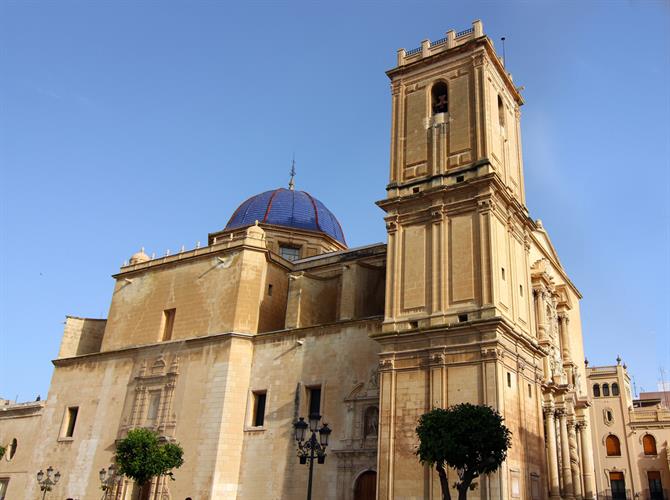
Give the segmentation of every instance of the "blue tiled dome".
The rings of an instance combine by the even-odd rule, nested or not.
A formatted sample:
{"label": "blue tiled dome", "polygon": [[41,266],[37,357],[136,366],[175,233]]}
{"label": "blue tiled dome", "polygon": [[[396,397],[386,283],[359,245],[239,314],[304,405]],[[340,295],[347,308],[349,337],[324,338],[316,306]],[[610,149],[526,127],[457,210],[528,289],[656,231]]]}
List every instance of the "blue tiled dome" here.
{"label": "blue tiled dome", "polygon": [[346,246],[345,238],[341,227],[336,217],[318,200],[306,192],[280,188],[275,190],[263,192],[248,199],[241,204],[233,214],[226,226],[226,230],[252,225],[257,220],[262,223],[324,233]]}

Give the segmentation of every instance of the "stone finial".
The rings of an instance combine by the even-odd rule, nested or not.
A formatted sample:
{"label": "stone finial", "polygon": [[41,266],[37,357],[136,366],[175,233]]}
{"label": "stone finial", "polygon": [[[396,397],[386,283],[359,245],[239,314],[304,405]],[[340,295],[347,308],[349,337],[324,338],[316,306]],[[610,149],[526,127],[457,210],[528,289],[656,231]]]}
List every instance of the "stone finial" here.
{"label": "stone finial", "polygon": [[584,361],[585,367],[588,367],[589,363],[589,361],[586,357]]}
{"label": "stone finial", "polygon": [[143,246],[140,251],[135,253],[131,256],[129,261],[130,265],[139,264],[151,260],[149,256],[145,253],[145,250]]}
{"label": "stone finial", "polygon": [[406,50],[403,48],[397,50],[397,66],[401,66],[404,65],[406,54]]}
{"label": "stone finial", "polygon": [[617,363],[617,365],[621,365],[621,362],[622,360],[619,354],[616,359]]}
{"label": "stone finial", "polygon": [[481,37],[484,33],[483,28],[483,24],[481,20],[476,20],[472,22],[473,33],[475,38]]}
{"label": "stone finial", "polygon": [[421,51],[422,57],[426,57],[429,55],[430,51],[430,45],[431,43],[429,39],[423,39],[421,43]]}

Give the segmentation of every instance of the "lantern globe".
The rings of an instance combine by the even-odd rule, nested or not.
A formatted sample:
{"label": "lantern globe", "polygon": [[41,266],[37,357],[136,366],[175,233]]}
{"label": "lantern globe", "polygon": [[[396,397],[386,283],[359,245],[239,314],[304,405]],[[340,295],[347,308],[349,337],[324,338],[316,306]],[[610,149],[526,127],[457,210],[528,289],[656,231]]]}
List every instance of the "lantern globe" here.
{"label": "lantern globe", "polygon": [[315,413],[311,413],[309,417],[309,427],[311,432],[316,432],[318,427],[319,422],[321,418],[320,414]]}
{"label": "lantern globe", "polygon": [[332,431],[329,427],[327,423],[323,423],[325,424],[319,430],[320,443],[323,448],[327,447],[328,445],[329,439],[329,435],[330,435]]}
{"label": "lantern globe", "polygon": [[294,422],[293,426],[294,426],[295,437],[296,441],[300,442],[304,441],[307,428],[308,428],[308,424],[305,422],[303,417],[300,417],[298,421]]}

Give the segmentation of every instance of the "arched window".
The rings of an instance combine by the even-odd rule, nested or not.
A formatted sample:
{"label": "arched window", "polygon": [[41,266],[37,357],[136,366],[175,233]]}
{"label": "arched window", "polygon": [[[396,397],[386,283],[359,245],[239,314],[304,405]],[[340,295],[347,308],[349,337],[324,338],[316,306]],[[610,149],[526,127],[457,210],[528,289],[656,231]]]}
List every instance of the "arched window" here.
{"label": "arched window", "polygon": [[609,435],[606,439],[606,448],[607,456],[621,456],[621,451],[619,438],[614,435]]}
{"label": "arched window", "polygon": [[444,82],[441,81],[434,84],[432,88],[431,94],[432,100],[432,114],[444,113],[448,112],[448,85]]}
{"label": "arched window", "polygon": [[499,123],[501,127],[505,127],[505,111],[502,99],[500,95],[498,95],[498,113]]}
{"label": "arched window", "polygon": [[605,383],[604,385],[603,383],[602,390],[603,396],[606,397],[610,396],[609,384]]}
{"label": "arched window", "polygon": [[611,389],[612,395],[613,396],[618,396],[619,394],[619,388],[617,383],[612,383]]}
{"label": "arched window", "polygon": [[594,384],[593,387],[593,393],[594,397],[600,397],[601,393],[599,384]]}
{"label": "arched window", "polygon": [[654,437],[650,434],[646,434],[642,439],[644,454],[647,455],[657,455],[656,441]]}

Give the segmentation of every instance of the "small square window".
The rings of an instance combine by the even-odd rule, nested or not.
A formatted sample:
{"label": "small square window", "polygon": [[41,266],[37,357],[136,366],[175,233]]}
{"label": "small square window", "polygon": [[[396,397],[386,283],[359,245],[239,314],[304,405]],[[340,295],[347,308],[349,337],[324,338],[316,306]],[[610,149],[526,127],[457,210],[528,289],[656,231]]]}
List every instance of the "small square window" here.
{"label": "small square window", "polygon": [[255,427],[262,427],[264,424],[264,419],[266,403],[266,392],[253,392],[253,406],[252,425]]}
{"label": "small square window", "polygon": [[280,256],[285,259],[291,261],[298,260],[300,257],[300,248],[298,247],[284,245],[280,245],[279,249],[280,251]]}
{"label": "small square window", "polygon": [[462,175],[460,175],[456,177],[456,182],[459,183],[463,182],[464,180],[464,176]]}
{"label": "small square window", "polygon": [[66,412],[64,424],[63,426],[62,437],[68,438],[72,438],[74,433],[75,428],[78,415],[78,407],[68,407]]}
{"label": "small square window", "polygon": [[468,320],[468,314],[459,314],[458,317],[458,321],[461,322],[467,322]]}

